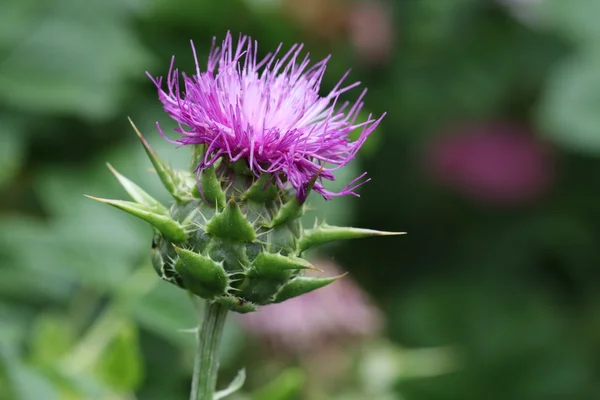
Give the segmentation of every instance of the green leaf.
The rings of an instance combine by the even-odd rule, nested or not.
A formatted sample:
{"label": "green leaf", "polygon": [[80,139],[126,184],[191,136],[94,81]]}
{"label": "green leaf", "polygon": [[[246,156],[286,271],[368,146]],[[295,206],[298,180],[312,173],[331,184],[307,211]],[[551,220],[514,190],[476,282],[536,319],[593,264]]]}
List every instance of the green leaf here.
{"label": "green leaf", "polygon": [[41,314],[36,320],[33,328],[30,346],[30,355],[31,361],[35,364],[46,366],[51,366],[72,347],[75,341],[75,334],[71,328],[69,319],[61,316],[49,314]]}
{"label": "green leaf", "polygon": [[251,398],[253,400],[294,400],[299,399],[305,384],[305,374],[300,368],[287,368],[281,373],[271,382],[253,394]]}
{"label": "green leaf", "polygon": [[96,367],[96,371],[103,381],[115,389],[122,391],[131,391],[137,388],[143,378],[143,364],[139,349],[137,328],[133,322],[123,323],[121,329],[103,353]]}
{"label": "green leaf", "polygon": [[535,5],[535,9],[533,10],[543,22],[546,29],[552,28],[577,43],[597,45],[597,41],[600,36],[600,26],[596,17],[600,14],[600,2],[593,0],[572,0],[568,2],[560,0],[544,0]]}
{"label": "green leaf", "polygon": [[35,369],[30,367],[23,363],[13,349],[6,347],[0,347],[0,359],[4,358],[4,363],[7,370],[8,380],[13,392],[14,397],[10,397],[14,400],[31,400],[35,399],[56,400],[60,399],[57,388],[43,375]]}
{"label": "green leaf", "polygon": [[[12,125],[5,122],[0,129],[0,187],[1,187],[10,181],[20,168],[25,155],[26,137],[24,131],[18,128],[18,126],[14,124]],[[0,116],[0,118],[5,119],[5,116]]]}
{"label": "green leaf", "polygon": [[189,297],[185,291],[173,285],[161,282],[153,290],[131,305],[131,313],[142,327],[166,339],[171,343],[178,346],[193,349],[194,343],[194,336],[190,334],[182,333],[181,329],[189,329],[196,326],[197,322],[195,316],[196,315]]}
{"label": "green leaf", "polygon": [[576,55],[562,62],[549,77],[549,81],[539,107],[537,118],[540,126],[550,139],[568,148],[582,152],[596,154],[600,153],[600,99],[600,50],[595,52]]}
{"label": "green leaf", "polygon": [[91,119],[105,119],[119,109],[130,76],[144,77],[139,72],[148,66],[150,57],[133,32],[129,23],[132,19],[130,8],[123,2],[96,2],[88,4],[74,3],[68,0],[57,0],[42,6],[32,1],[16,2],[17,6],[7,13],[1,12],[0,25],[17,26],[15,37],[6,51],[0,64],[0,102],[29,111],[63,114],[74,114]]}

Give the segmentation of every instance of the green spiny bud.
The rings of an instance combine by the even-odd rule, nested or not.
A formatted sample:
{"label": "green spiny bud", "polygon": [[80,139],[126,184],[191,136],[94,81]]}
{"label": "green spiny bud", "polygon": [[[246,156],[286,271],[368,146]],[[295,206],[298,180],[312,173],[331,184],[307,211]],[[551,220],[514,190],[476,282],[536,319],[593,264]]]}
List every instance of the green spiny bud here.
{"label": "green spiny bud", "polygon": [[254,175],[243,158],[232,163],[225,156],[195,175],[195,168],[204,155],[204,146],[194,146],[192,171],[171,170],[158,156],[134,126],[135,130],[161,181],[176,201],[166,208],[138,186],[108,166],[134,201],[130,202],[92,198],[114,206],[148,222],[155,228],[151,252],[152,265],[161,278],[211,302],[221,304],[234,311],[244,313],[256,310],[258,306],[283,301],[325,286],[340,278],[315,278],[303,276],[305,269],[317,269],[300,257],[305,250],[330,241],[382,235],[397,234],[363,229],[336,227],[324,224],[305,231],[300,222],[304,209],[304,198],[312,190],[320,170],[306,186],[301,199],[278,184],[278,179],[270,174]]}

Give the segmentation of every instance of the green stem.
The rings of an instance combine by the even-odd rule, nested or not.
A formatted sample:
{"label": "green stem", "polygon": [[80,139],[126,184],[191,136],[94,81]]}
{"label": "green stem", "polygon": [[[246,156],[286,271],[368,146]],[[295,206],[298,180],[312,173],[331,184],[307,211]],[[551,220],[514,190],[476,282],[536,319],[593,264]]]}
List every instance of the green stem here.
{"label": "green stem", "polygon": [[205,308],[202,325],[196,332],[196,338],[197,340],[191,391],[190,400],[213,400],[217,379],[218,365],[218,351],[224,325],[227,315],[228,309],[221,305],[207,302]]}

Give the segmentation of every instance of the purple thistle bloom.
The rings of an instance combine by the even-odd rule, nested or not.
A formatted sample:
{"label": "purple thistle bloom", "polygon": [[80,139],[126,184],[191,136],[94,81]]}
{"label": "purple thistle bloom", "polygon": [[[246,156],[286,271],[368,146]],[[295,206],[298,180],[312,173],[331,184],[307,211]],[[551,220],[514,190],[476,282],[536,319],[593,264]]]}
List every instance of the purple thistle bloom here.
{"label": "purple thistle bloom", "polygon": [[[313,189],[327,199],[335,196],[351,194],[357,196],[355,189],[367,180],[362,179],[367,173],[362,174],[337,193],[325,189],[322,179],[335,180],[333,172],[347,164],[356,154],[367,138],[375,129],[385,114],[376,120],[370,116],[365,122],[355,123],[363,104],[364,90],[354,104],[347,102],[336,108],[340,95],[357,86],[360,82],[342,86],[348,71],[328,95],[320,97],[319,90],[329,57],[309,67],[310,61],[307,54],[301,62],[299,56],[304,45],[293,45],[282,58],[277,58],[282,46],[259,61],[257,54],[257,42],[242,35],[235,46],[231,36],[229,32],[220,47],[216,47],[214,38],[206,72],[200,71],[195,50],[192,43],[197,72],[191,78],[182,73],[184,87],[180,88],[178,69],[173,69],[174,57],[167,76],[167,91],[162,89],[162,78],[150,77],[159,89],[159,97],[169,115],[178,122],[179,139],[172,141],[181,145],[205,144],[207,151],[196,172],[213,165],[221,156],[232,162],[242,159],[247,160],[250,170],[257,176],[266,173],[273,174],[274,181],[282,188],[293,187],[302,202],[306,199],[308,181],[317,177]],[[356,129],[363,129],[355,142],[350,141],[349,134]],[[159,133],[166,138],[158,124]]]}

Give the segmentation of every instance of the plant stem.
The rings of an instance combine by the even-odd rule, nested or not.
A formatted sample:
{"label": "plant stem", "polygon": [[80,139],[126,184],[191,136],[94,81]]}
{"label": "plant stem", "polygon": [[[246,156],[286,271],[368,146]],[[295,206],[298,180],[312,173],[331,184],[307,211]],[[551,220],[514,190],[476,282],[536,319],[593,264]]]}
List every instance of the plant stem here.
{"label": "plant stem", "polygon": [[218,351],[224,325],[227,315],[228,309],[218,304],[206,302],[202,325],[196,332],[196,350],[193,373],[190,400],[213,400],[217,379],[218,365]]}

